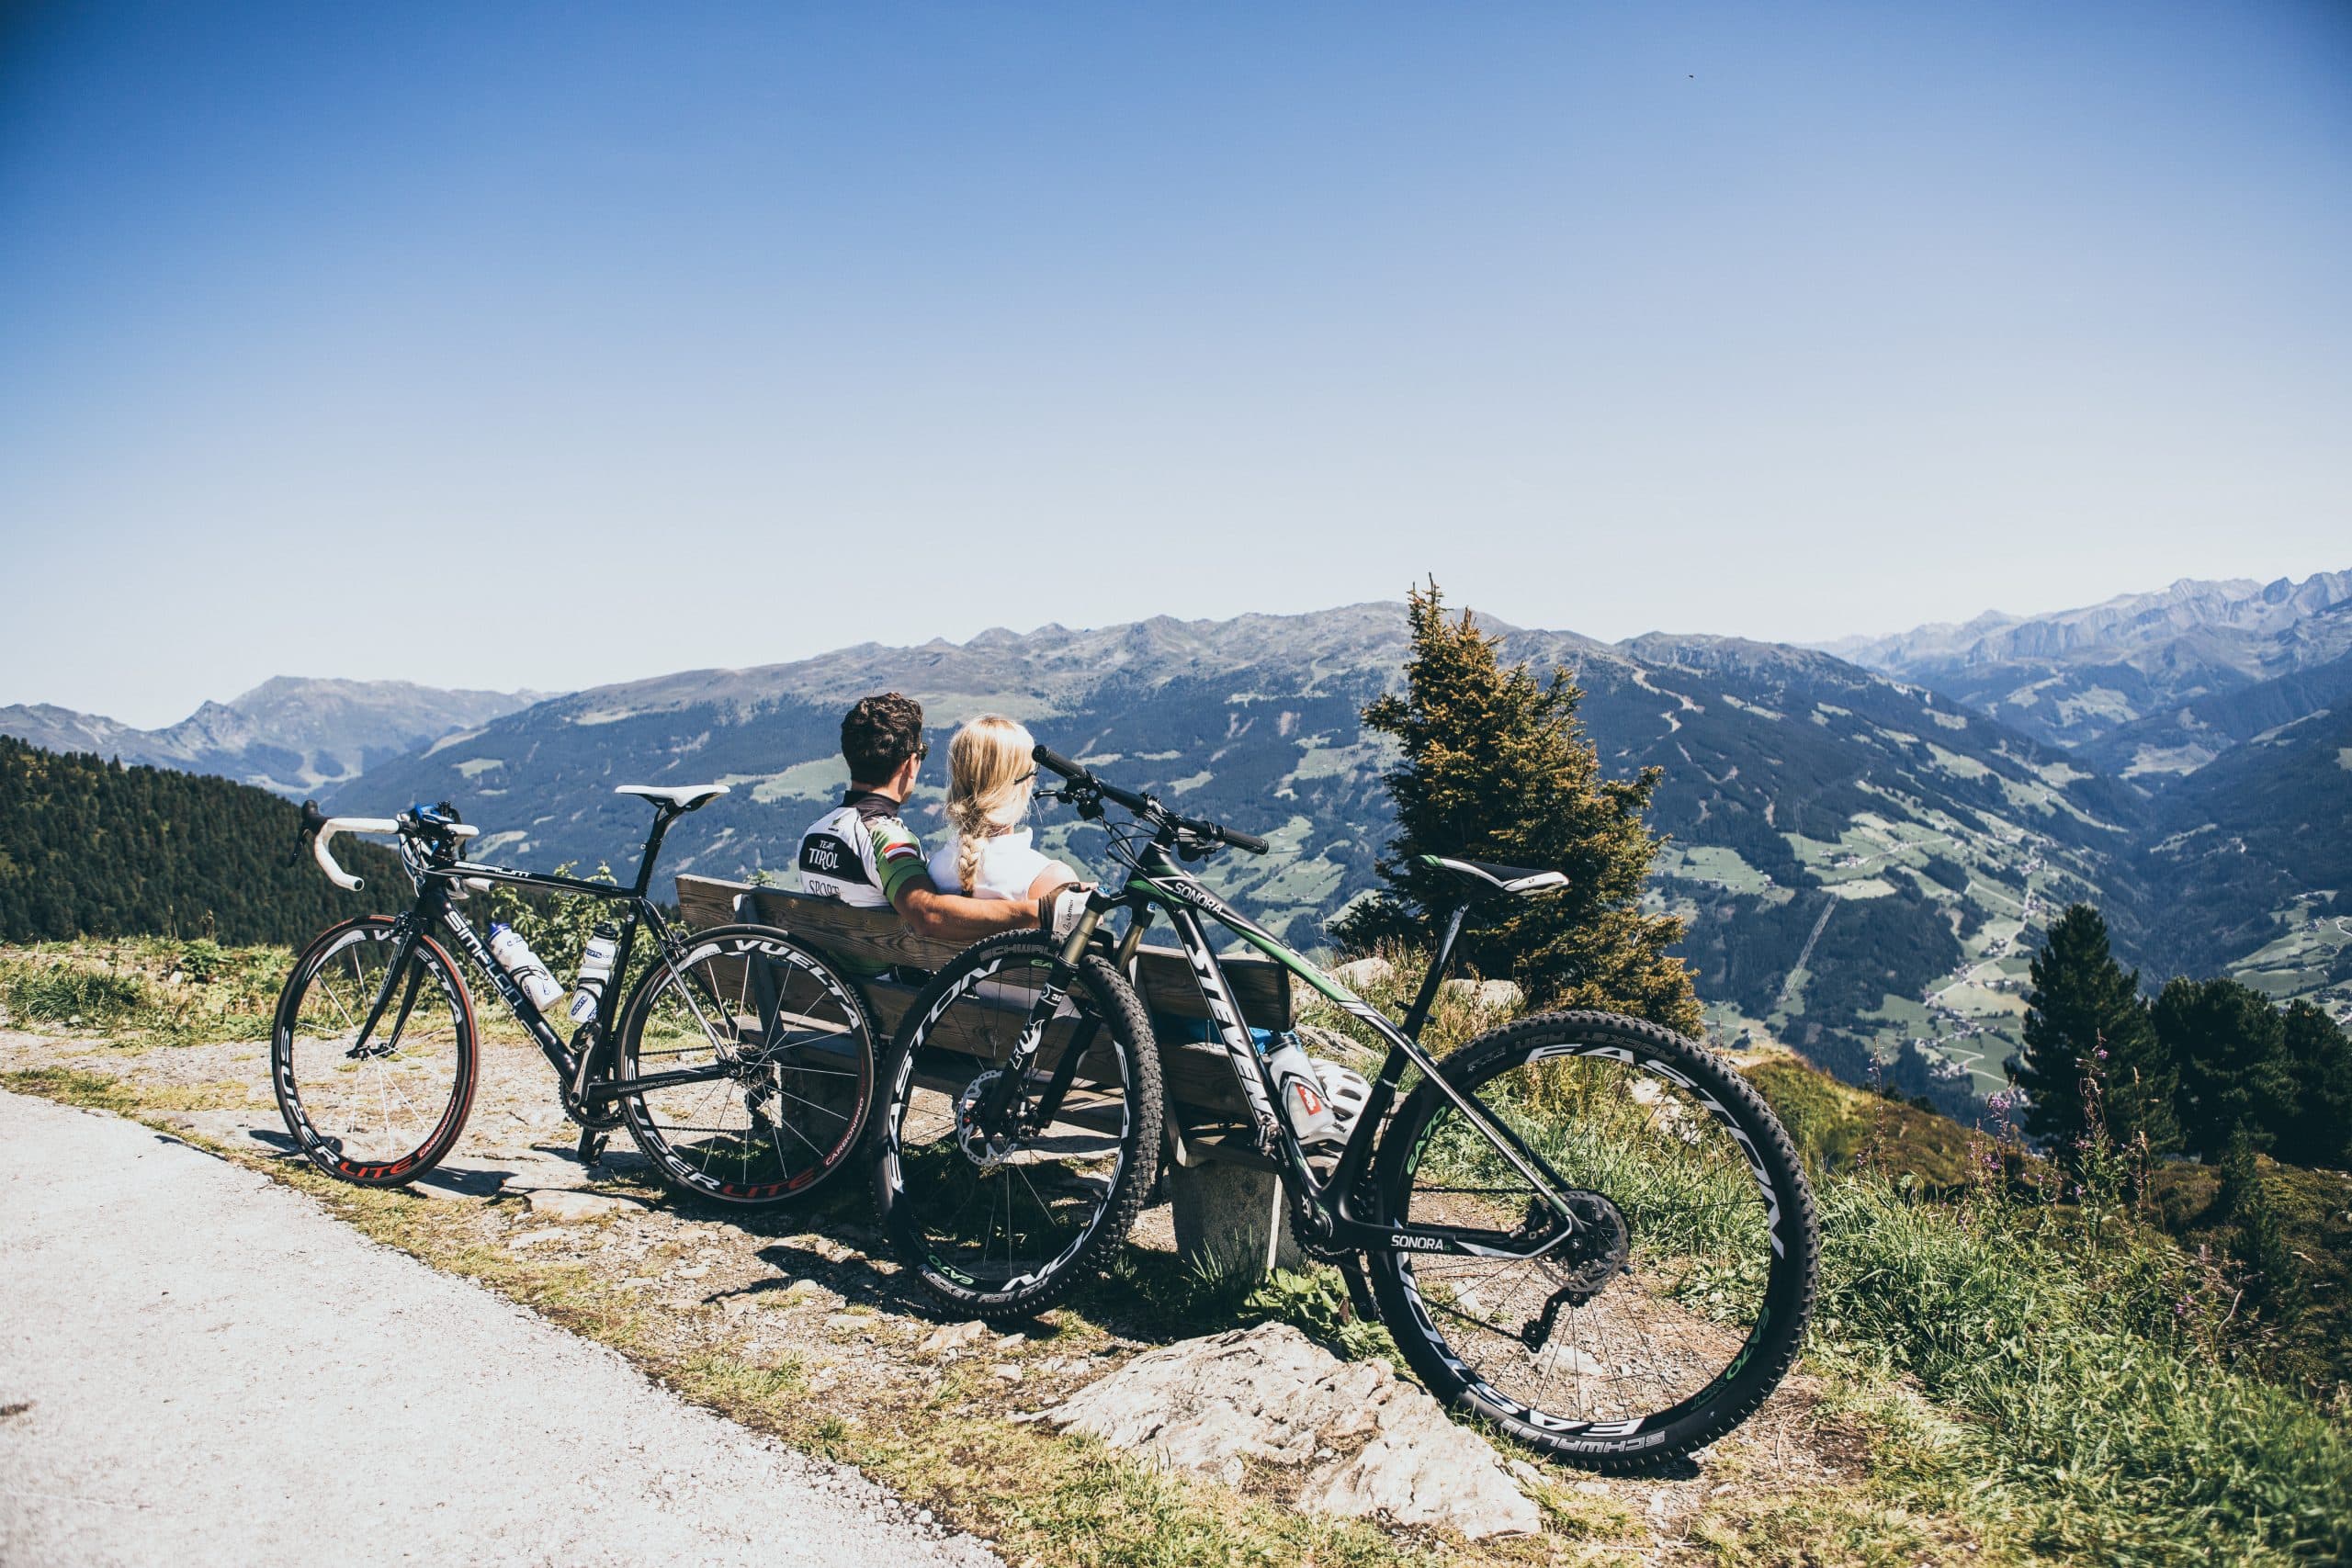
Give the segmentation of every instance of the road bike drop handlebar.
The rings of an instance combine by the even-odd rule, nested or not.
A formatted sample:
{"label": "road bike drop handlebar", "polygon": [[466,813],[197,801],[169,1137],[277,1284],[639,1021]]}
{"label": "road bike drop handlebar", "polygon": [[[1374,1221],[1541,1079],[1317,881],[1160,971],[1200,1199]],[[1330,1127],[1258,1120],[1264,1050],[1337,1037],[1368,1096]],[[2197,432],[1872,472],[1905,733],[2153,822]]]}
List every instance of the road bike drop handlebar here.
{"label": "road bike drop handlebar", "polygon": [[1080,790],[1107,800],[1156,825],[1189,833],[1199,839],[1233,847],[1256,855],[1268,854],[1272,846],[1262,838],[1202,819],[1191,818],[1169,810],[1151,795],[1125,790],[1100,779],[1088,770],[1039,744],[1033,750],[1033,760],[1040,766],[1059,775]]}
{"label": "road bike drop handlebar", "polygon": [[[308,841],[315,862],[331,882],[346,891],[361,891],[365,879],[345,871],[334,858],[330,844],[334,834],[347,832],[400,835],[414,824],[401,818],[327,817],[313,801],[305,801],[301,820],[301,839]],[[438,825],[439,830],[456,838],[469,838],[480,832],[474,824],[451,823]]]}

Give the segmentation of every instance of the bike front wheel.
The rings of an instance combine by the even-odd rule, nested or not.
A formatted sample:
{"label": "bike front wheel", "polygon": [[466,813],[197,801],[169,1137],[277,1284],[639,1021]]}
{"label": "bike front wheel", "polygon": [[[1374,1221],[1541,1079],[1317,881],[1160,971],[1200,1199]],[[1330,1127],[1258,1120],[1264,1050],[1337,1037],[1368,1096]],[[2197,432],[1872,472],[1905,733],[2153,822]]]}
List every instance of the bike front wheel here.
{"label": "bike front wheel", "polygon": [[679,1194],[749,1208],[803,1199],[849,1162],[871,1115],[875,1085],[875,1029],[862,998],[833,967],[777,929],[737,924],[696,933],[648,971],[624,1010],[617,1055],[622,1119],[663,1182]]}
{"label": "bike front wheel", "polygon": [[[996,1322],[1035,1314],[1058,1300],[1125,1236],[1157,1173],[1162,1111],[1160,1069],[1147,1014],[1132,988],[1104,959],[1090,954],[1057,1003],[1044,996],[1058,961],[1057,945],[1040,933],[1007,933],[970,946],[916,998],[892,1046],[875,1155],[878,1220],[902,1262],[951,1310]],[[1042,1015],[1046,1032],[1027,1071],[1007,1083],[1023,1032]],[[1075,1052],[1070,1073],[1057,1076],[1057,1066]]]}
{"label": "bike front wheel", "polygon": [[1639,1470],[1713,1441],[1753,1414],[1794,1361],[1815,1299],[1817,1235],[1811,1193],[1789,1139],[1761,1098],[1718,1055],[1657,1025],[1608,1014],[1566,1012],[1532,1017],[1474,1041],[1442,1064],[1446,1084],[1472,1101],[1569,1207],[1567,1221],[1435,1082],[1421,1083],[1385,1134],[1375,1164],[1376,1196],[1385,1223],[1478,1238],[1470,1254],[1431,1250],[1428,1234],[1399,1235],[1370,1262],[1382,1315],[1413,1368],[1437,1395],[1489,1419],[1530,1445],[1602,1471]]}
{"label": "bike front wheel", "polygon": [[301,1153],[331,1176],[360,1185],[398,1186],[432,1170],[461,1134],[476,1086],[476,1030],[469,998],[452,959],[435,942],[419,933],[402,946],[393,917],[364,916],[328,929],[298,956],[280,999],[272,1034],[273,1089],[286,1125]]}

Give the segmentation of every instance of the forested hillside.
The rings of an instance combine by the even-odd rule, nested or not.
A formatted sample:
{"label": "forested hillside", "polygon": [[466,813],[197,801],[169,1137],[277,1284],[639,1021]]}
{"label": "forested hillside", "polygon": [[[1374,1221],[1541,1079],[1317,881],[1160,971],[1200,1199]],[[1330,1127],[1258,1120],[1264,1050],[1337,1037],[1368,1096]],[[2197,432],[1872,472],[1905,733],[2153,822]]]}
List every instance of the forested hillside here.
{"label": "forested hillside", "polygon": [[[132,934],[201,935],[233,943],[300,943],[332,920],[360,911],[362,903],[331,886],[307,856],[289,863],[300,818],[296,807],[263,790],[214,777],[117,762],[87,753],[51,753],[0,735],[0,941],[13,942]],[[382,849],[338,844],[344,863],[387,888],[401,886],[398,862]]]}

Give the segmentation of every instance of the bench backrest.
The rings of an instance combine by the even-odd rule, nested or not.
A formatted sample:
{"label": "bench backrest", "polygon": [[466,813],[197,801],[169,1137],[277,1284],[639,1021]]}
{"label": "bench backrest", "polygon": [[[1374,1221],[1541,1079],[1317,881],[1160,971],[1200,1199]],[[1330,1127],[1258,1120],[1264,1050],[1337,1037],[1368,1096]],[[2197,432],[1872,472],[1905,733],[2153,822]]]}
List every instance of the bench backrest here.
{"label": "bench backrest", "polygon": [[[906,931],[894,911],[854,908],[833,899],[724,879],[682,874],[675,879],[681,912],[690,927],[707,928],[748,918],[782,928],[820,953],[859,968],[903,965],[930,971],[944,967],[962,950],[959,943],[926,939]],[[1241,1108],[1229,1066],[1217,1045],[1162,1043],[1160,1053],[1170,1095],[1199,1109],[1227,1112]],[[1157,1017],[1194,1021],[1210,1015],[1188,961],[1179,949],[1147,944],[1138,949],[1133,979],[1148,1010]],[[1256,954],[1220,959],[1246,1023],[1276,1032],[1293,1028],[1295,1014],[1288,970]],[[912,988],[886,981],[868,981],[862,986],[885,1033],[895,1028],[914,995]],[[738,900],[748,895],[750,915],[738,914]]]}
{"label": "bench backrest", "polygon": [[[735,919],[736,899],[748,893],[759,921],[785,928],[820,951],[863,967],[902,965],[935,971],[953,960],[963,944],[923,938],[906,931],[894,911],[858,908],[835,900],[786,890],[690,874],[676,877],[681,909],[691,926],[711,926]],[[1288,971],[1275,962],[1253,955],[1236,955],[1220,960],[1246,1023],[1276,1031],[1292,1028],[1295,1019]],[[1179,949],[1146,944],[1137,951],[1135,981],[1148,1010],[1156,1015],[1201,1019],[1209,1013],[1188,961]]]}

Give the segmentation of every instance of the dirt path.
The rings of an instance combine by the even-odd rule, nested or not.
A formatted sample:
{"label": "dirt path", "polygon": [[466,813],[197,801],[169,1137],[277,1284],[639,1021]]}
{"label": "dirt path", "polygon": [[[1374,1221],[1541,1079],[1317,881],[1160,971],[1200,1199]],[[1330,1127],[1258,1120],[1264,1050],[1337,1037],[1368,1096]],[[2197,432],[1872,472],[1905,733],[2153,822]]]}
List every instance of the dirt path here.
{"label": "dirt path", "polygon": [[615,1353],[560,1331],[487,1291],[367,1240],[299,1194],[132,1122],[0,1093],[0,1562],[31,1564],[181,1562],[756,1563],[976,1567],[996,1560],[969,1537],[944,1538],[855,1472],[807,1459],[659,1389]]}

